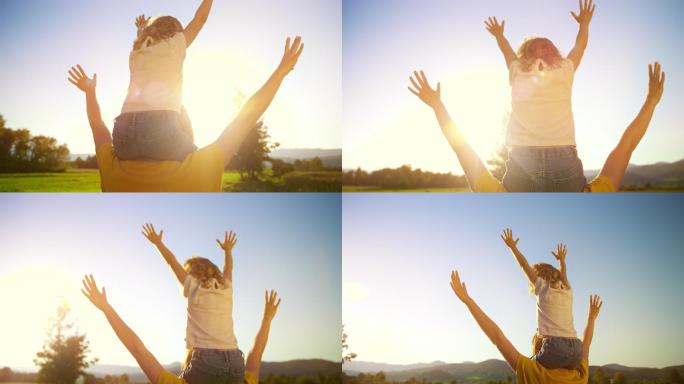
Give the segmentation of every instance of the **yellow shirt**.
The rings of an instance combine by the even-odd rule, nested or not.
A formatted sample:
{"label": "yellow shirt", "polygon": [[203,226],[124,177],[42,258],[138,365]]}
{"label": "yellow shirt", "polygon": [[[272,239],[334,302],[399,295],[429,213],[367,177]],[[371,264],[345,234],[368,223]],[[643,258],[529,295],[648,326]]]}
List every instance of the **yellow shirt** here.
{"label": "yellow shirt", "polygon": [[221,192],[221,186],[224,167],[224,155],[222,149],[216,142],[191,154],[183,162],[169,161],[122,161],[117,158],[111,142],[100,146],[96,151],[97,160],[101,179],[101,187],[103,192]]}
{"label": "yellow shirt", "polygon": [[[176,376],[165,370],[164,369],[161,373],[157,384],[188,384],[184,380]],[[243,382],[245,384],[258,384],[258,380],[255,375],[251,372],[246,371]]]}
{"label": "yellow shirt", "polygon": [[572,370],[566,369],[555,369],[551,370],[544,367],[540,364],[522,355],[517,359],[516,370],[516,383],[521,384],[545,384],[549,383],[568,384],[584,384],[588,383],[589,375],[588,360],[582,360],[580,368]]}

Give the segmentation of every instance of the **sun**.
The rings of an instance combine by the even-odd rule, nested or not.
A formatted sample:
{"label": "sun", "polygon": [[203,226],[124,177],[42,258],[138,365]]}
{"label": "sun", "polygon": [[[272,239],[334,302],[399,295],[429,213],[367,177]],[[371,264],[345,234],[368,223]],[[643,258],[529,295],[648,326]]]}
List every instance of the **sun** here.
{"label": "sun", "polygon": [[0,360],[6,365],[24,367],[28,366],[45,341],[52,317],[56,315],[57,309],[61,304],[71,308],[83,306],[79,290],[80,278],[69,273],[57,267],[46,265],[32,265],[5,274],[0,276],[0,295],[2,306],[2,327],[0,327],[0,338],[3,342],[4,348],[0,348]]}
{"label": "sun", "polygon": [[198,51],[187,58],[184,69],[183,103],[187,110],[192,123],[195,136],[195,144],[200,147],[207,145],[214,141],[238,111],[245,98],[246,94],[255,90],[255,84],[260,84],[264,77],[264,71],[252,58],[237,51],[223,49]]}

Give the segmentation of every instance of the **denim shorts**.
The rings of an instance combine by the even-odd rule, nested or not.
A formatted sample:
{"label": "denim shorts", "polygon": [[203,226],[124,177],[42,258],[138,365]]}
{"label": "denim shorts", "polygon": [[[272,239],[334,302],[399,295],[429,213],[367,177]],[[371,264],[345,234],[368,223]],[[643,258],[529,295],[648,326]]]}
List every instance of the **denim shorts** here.
{"label": "denim shorts", "polygon": [[535,360],[548,369],[556,369],[561,368],[574,369],[578,368],[581,364],[583,352],[583,345],[581,340],[577,338],[549,337],[544,337],[542,341],[541,349],[531,360]]}
{"label": "denim shorts", "polygon": [[201,349],[197,348],[192,350],[190,361],[180,377],[185,380],[188,384],[243,384],[245,372],[245,364],[243,352],[239,349],[227,350]]}
{"label": "denim shorts", "polygon": [[190,134],[184,129],[180,113],[173,111],[144,111],[120,114],[115,120],[113,131],[113,143],[116,156],[122,160],[143,160],[160,161],[165,160],[182,161],[191,153],[197,149]]}
{"label": "denim shorts", "polygon": [[576,146],[563,146],[559,147],[512,147],[508,153],[509,158],[506,164],[506,172],[502,181],[506,190],[512,192],[582,192],[586,184],[582,163],[577,154]]}

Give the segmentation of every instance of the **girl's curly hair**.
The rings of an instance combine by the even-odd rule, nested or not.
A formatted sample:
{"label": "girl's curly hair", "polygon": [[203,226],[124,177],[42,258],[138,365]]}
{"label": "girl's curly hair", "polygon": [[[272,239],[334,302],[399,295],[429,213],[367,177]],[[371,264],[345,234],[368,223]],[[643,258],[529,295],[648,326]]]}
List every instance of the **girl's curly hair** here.
{"label": "girl's curly hair", "polygon": [[221,289],[225,288],[225,282],[223,274],[220,270],[214,263],[207,259],[202,257],[194,256],[184,262],[184,268],[186,272],[198,280],[203,288],[210,288],[216,284]]}
{"label": "girl's curly hair", "polygon": [[[563,57],[558,49],[548,38],[538,37],[531,37],[526,39],[519,47],[517,51],[518,60],[521,62],[523,71],[530,71],[534,62],[538,59],[542,59],[551,67],[557,67],[562,62]],[[540,51],[541,51],[541,56],[534,53]]]}
{"label": "girl's curly hair", "polygon": [[166,39],[173,37],[175,34],[183,31],[183,27],[179,20],[171,16],[163,16],[152,19],[148,22],[147,26],[143,29],[134,42],[133,46],[133,50],[137,50],[157,43]]}

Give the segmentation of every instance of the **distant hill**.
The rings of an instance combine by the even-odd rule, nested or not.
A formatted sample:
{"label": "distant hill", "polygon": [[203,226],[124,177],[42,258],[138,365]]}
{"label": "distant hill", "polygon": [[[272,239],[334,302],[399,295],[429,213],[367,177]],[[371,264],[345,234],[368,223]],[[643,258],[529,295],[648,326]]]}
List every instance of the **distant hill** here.
{"label": "distant hill", "polygon": [[288,148],[281,149],[279,148],[270,153],[271,157],[284,161],[288,163],[293,163],[297,160],[303,160],[312,159],[316,157],[320,158],[324,166],[328,167],[341,168],[342,164],[342,149],[286,149]]}
{"label": "distant hill", "polygon": [[[270,153],[271,157],[290,163],[292,163],[296,160],[305,160],[319,157],[325,166],[341,168],[342,160],[342,149],[308,149],[306,148],[300,149],[279,148]],[[74,161],[78,158],[84,159],[95,154],[70,154],[70,161]]]}
{"label": "distant hill", "polygon": [[[684,187],[684,159],[673,163],[662,162],[648,165],[629,165],[622,182],[622,187],[640,187],[649,184],[654,187],[661,187],[665,188],[672,187]],[[584,172],[587,179],[591,179],[599,173],[599,170],[589,170]]]}
{"label": "distant hill", "polygon": [[344,363],[344,371],[350,373],[348,372],[364,373],[381,371],[386,373],[389,372],[403,371],[443,365],[447,363],[440,361],[435,361],[431,363],[424,363],[406,364],[404,365],[400,364],[378,363],[374,362],[352,361]]}
{"label": "distant hill", "polygon": [[[327,375],[341,375],[341,363],[320,359],[298,359],[281,362],[263,362],[260,369],[260,375],[263,379],[270,374],[294,377],[305,376],[317,376],[318,374]],[[127,374],[133,383],[140,382],[147,382],[146,375],[136,366],[96,364],[87,369],[87,372],[99,377],[107,375],[118,375]],[[164,366],[165,369],[175,374],[181,373],[181,363],[175,362]],[[17,372],[35,372],[38,370],[34,367],[14,367],[13,370]]]}
{"label": "distant hill", "polygon": [[[384,372],[388,381],[404,381],[414,378],[418,380],[449,382],[456,379],[459,383],[477,383],[492,380],[496,381],[515,376],[504,360],[493,359],[475,363],[470,362],[460,363],[444,363],[438,362],[427,364],[399,365],[364,362],[345,363],[343,367],[345,373],[349,375],[356,375],[360,373],[371,373]],[[660,368],[629,367],[615,364],[601,366],[606,376],[611,377],[617,372],[622,372],[628,380],[669,380],[670,374],[674,368],[684,375],[684,365]],[[590,373],[594,372],[598,366],[590,366]],[[413,367],[406,370],[405,367]]]}

